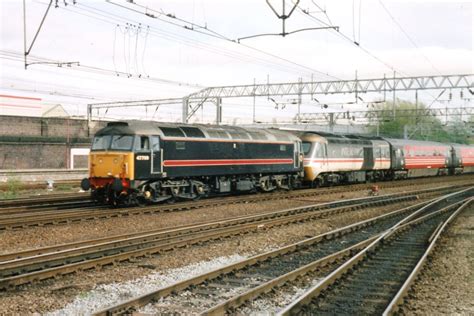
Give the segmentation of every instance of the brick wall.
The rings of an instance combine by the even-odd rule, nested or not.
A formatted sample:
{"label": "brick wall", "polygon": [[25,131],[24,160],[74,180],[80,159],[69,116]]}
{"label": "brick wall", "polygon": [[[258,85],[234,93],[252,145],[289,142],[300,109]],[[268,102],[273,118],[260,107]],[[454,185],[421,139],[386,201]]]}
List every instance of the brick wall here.
{"label": "brick wall", "polygon": [[32,117],[5,116],[0,116],[0,136],[32,136],[55,137],[65,137],[88,138],[90,133],[92,135],[99,129],[107,124],[104,122],[99,122],[95,121],[91,122],[90,131],[88,131],[87,121],[83,119],[50,118]]}
{"label": "brick wall", "polygon": [[66,146],[63,144],[35,144],[31,143],[17,144],[12,144],[0,143],[0,169],[30,169],[53,168],[65,168],[66,160]]}
{"label": "brick wall", "polygon": [[[21,169],[66,168],[68,161],[68,153],[71,148],[89,148],[91,140],[91,136],[99,129],[106,125],[106,122],[92,122],[89,131],[87,121],[76,119],[52,118],[8,116],[0,116],[0,169]],[[74,163],[76,168],[87,168],[87,157],[77,157]]]}

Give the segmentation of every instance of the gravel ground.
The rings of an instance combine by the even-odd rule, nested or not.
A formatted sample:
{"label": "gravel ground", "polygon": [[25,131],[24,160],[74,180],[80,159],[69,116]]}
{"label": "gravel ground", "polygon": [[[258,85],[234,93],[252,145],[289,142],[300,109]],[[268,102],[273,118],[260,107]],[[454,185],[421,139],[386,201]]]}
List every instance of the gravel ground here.
{"label": "gravel ground", "polygon": [[474,206],[472,206],[463,212],[452,224],[441,238],[435,252],[423,271],[420,277],[416,282],[409,295],[409,299],[402,309],[403,314],[412,315],[474,315]]}
{"label": "gravel ground", "polygon": [[303,287],[298,284],[294,285],[284,286],[284,291],[278,291],[276,295],[270,294],[265,294],[260,298],[253,301],[247,306],[243,306],[237,309],[232,315],[250,315],[254,316],[261,315],[275,315],[302,295],[310,288],[318,283],[322,278],[310,279],[312,280],[307,279]]}
{"label": "gravel ground", "polygon": [[188,278],[196,276],[213,270],[242,260],[246,258],[238,255],[233,255],[228,257],[220,257],[207,261],[196,263],[179,268],[166,270],[150,274],[143,277],[126,282],[106,284],[95,287],[94,289],[79,296],[72,302],[67,304],[64,308],[45,314],[49,316],[72,315],[87,315],[104,308],[114,303],[136,297]]}
{"label": "gravel ground", "polygon": [[[214,242],[199,246],[176,250],[162,255],[103,268],[97,271],[85,271],[79,274],[59,278],[5,292],[0,295],[0,314],[15,314],[44,313],[56,310],[72,303],[76,298],[88,298],[90,291],[105,285],[134,281],[154,273],[180,268],[195,264],[205,263],[220,257],[239,256],[246,257],[295,242],[384,212],[388,212],[398,207],[390,206],[377,209],[369,209],[319,220],[266,230],[262,229],[261,233],[255,233],[219,242]],[[20,231],[8,231],[0,233],[0,252],[9,252],[107,236],[176,226],[243,215],[286,209],[292,207],[333,200],[366,196],[368,191],[361,191],[327,194],[323,197],[307,198],[299,200],[286,200],[241,204],[180,212],[167,213],[120,218],[59,226],[34,228]],[[382,189],[381,194],[385,194],[403,191],[405,188]],[[425,188],[443,185],[441,183],[431,183],[419,187]]]}
{"label": "gravel ground", "polygon": [[[399,208],[400,206],[391,205],[380,208],[374,208],[333,216],[323,219],[266,230],[262,229],[261,233],[254,233],[222,241],[209,243],[199,246],[180,249],[161,255],[125,263],[95,271],[85,271],[76,275],[61,277],[56,280],[45,281],[40,283],[23,287],[3,293],[0,297],[0,314],[14,314],[43,313],[56,310],[70,304],[80,297],[86,299],[91,295],[90,291],[95,289],[100,292],[93,293],[103,293],[103,297],[120,297],[120,295],[109,293],[104,293],[104,289],[109,289],[113,292],[118,287],[116,283],[127,282],[141,278],[153,273],[165,271],[203,262],[207,262],[216,258],[236,255],[245,257],[273,249],[326,232],[339,227]],[[116,285],[109,287],[100,287],[112,283]]]}

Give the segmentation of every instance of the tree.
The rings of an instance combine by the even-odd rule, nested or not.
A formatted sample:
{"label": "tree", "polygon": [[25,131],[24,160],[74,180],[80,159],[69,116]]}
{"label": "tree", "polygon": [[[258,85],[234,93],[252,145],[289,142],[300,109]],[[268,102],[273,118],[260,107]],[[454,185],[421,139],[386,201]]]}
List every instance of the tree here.
{"label": "tree", "polygon": [[369,113],[369,129],[373,135],[378,131],[381,136],[396,138],[406,138],[420,140],[428,140],[445,142],[468,143],[468,133],[464,127],[464,123],[457,119],[446,124],[443,124],[440,119],[432,114],[427,108],[425,104],[415,104],[408,101],[397,100],[394,108],[392,102],[379,103],[375,107],[373,111]]}

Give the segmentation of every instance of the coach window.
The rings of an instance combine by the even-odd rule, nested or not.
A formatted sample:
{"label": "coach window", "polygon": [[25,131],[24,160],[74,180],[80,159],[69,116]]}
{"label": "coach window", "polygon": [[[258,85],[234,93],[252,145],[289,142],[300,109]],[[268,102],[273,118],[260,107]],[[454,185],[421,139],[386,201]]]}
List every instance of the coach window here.
{"label": "coach window", "polygon": [[160,150],[159,137],[157,136],[151,136],[151,140],[152,150],[154,151],[158,151]]}

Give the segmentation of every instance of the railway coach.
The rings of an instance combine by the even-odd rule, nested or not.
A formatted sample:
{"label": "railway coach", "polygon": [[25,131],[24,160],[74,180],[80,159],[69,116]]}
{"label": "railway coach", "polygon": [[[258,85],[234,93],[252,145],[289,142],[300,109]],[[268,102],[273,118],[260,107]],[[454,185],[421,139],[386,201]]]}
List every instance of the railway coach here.
{"label": "railway coach", "polygon": [[452,162],[450,166],[450,174],[473,173],[474,171],[474,146],[470,145],[452,144]]}
{"label": "railway coach", "polygon": [[373,137],[366,137],[350,135],[338,135],[319,132],[306,131],[297,133],[303,143],[304,159],[305,182],[315,186],[345,183],[353,183],[377,180],[389,180],[431,176],[437,176],[450,175],[474,172],[474,146],[457,144],[446,144],[437,142]]}
{"label": "railway coach", "polygon": [[398,179],[427,176],[437,176],[448,175],[450,167],[454,166],[453,153],[453,146],[437,142],[409,140],[391,139],[385,139],[390,143],[392,152],[391,159],[392,178]]}
{"label": "railway coach", "polygon": [[97,132],[94,138],[89,159],[89,178],[82,180],[82,188],[86,190],[91,189],[92,196],[97,202],[115,204],[131,204],[180,199],[195,199],[208,194],[222,194],[235,192],[270,191],[280,188],[289,189],[299,184],[303,170],[303,158],[300,139],[291,133],[285,131],[269,129],[256,129],[226,126],[169,124],[133,121],[129,122],[112,122]]}

